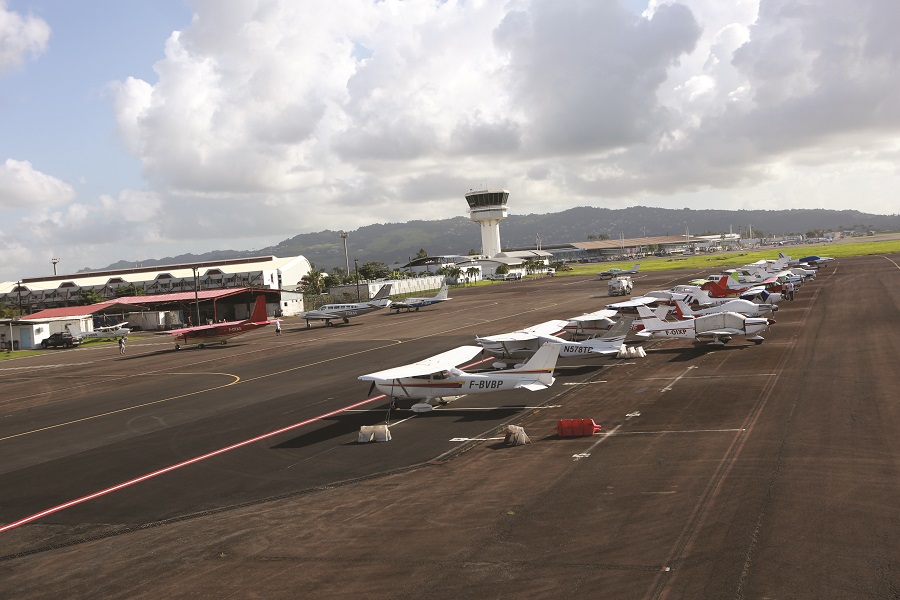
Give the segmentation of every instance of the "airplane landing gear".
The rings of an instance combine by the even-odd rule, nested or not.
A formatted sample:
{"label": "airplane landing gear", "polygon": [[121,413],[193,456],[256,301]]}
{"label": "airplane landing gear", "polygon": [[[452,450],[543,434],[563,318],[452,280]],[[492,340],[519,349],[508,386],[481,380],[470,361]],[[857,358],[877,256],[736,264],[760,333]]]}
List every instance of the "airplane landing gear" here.
{"label": "airplane landing gear", "polygon": [[343,322],[346,324],[350,323],[349,322],[349,319],[347,318],[343,318]]}

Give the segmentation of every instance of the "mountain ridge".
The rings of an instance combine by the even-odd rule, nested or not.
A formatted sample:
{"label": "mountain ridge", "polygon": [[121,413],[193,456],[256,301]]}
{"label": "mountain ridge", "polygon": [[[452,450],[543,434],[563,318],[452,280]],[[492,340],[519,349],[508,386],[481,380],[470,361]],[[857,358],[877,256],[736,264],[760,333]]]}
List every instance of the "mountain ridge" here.
{"label": "mountain ridge", "polygon": [[[802,209],[778,210],[713,210],[673,209],[637,206],[621,209],[581,206],[554,213],[511,215],[500,224],[502,248],[534,247],[539,234],[542,246],[587,241],[589,236],[605,235],[614,239],[622,235],[626,238],[668,235],[683,235],[687,229],[693,235],[746,231],[751,226],[754,238],[764,234],[777,236],[816,230],[831,231],[852,230],[900,231],[900,215],[875,215],[852,210]],[[430,255],[464,254],[481,249],[480,227],[465,216],[432,221],[416,220],[400,223],[371,224],[349,232],[348,245],[350,262],[356,257],[361,262],[380,261],[388,264],[407,261],[423,247]],[[318,267],[326,270],[345,264],[343,242],[338,230],[329,230],[300,234],[260,250],[220,250],[199,254],[187,254],[139,261],[119,261],[99,269],[85,268],[78,272],[132,268],[139,265],[146,267],[272,255],[281,257],[303,255]]]}

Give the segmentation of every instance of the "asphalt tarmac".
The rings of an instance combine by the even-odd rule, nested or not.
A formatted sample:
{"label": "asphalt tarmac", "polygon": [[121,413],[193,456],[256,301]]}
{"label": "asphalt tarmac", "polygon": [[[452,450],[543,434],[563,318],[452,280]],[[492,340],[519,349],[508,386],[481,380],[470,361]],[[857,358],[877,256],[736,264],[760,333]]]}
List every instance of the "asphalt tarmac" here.
{"label": "asphalt tarmac", "polygon": [[[484,336],[596,310],[608,303],[605,280],[561,277],[452,290],[452,301],[410,313],[376,312],[340,326],[305,328],[305,323],[288,320],[280,337],[267,327],[213,348],[176,350],[164,336],[133,336],[123,357],[114,345],[50,352],[40,357],[0,362],[0,526],[21,523],[0,533],[0,596],[12,598],[331,598],[900,598],[900,459],[898,390],[900,256],[844,258],[800,289],[794,302],[783,302],[761,346],[737,338],[715,349],[676,340],[651,341],[646,358],[561,358],[554,386],[542,392],[513,391],[461,398],[428,414],[414,414],[403,403],[390,414],[392,442],[357,444],[359,426],[384,422],[390,408],[386,398],[368,399],[368,385],[357,376],[425,358]],[[561,438],[554,433],[557,419],[587,417],[601,423],[604,431],[589,438]],[[707,274],[681,271],[636,276],[635,295]],[[505,423],[522,425],[533,443],[514,448],[501,440]]]}

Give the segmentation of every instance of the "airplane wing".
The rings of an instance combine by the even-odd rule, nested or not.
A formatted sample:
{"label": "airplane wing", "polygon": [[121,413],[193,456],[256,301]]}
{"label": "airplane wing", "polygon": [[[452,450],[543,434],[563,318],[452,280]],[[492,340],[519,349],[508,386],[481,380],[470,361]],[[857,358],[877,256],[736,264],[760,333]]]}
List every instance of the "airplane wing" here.
{"label": "airplane wing", "polygon": [[539,338],[549,338],[564,330],[567,321],[559,320],[552,320],[537,325],[513,332],[491,336],[485,336],[477,339],[492,342],[500,342],[527,341]]}
{"label": "airplane wing", "polygon": [[562,331],[567,323],[567,321],[561,320],[552,320],[526,328],[521,331],[525,333],[538,336],[551,336]]}
{"label": "airplane wing", "polygon": [[95,326],[94,331],[109,331],[121,329],[128,323],[123,321],[121,324],[115,325],[96,327]]}
{"label": "airplane wing", "polygon": [[606,309],[615,310],[619,310],[623,309],[636,308],[640,306],[645,306],[660,300],[659,298],[642,296],[630,299],[631,300],[616,303],[608,304]]}
{"label": "airplane wing", "polygon": [[589,313],[568,319],[569,322],[574,322],[595,321],[605,319],[610,319],[617,314],[617,310],[604,309],[591,313]]}
{"label": "airplane wing", "polygon": [[361,376],[357,379],[368,381],[388,381],[403,378],[429,375],[454,368],[463,363],[472,359],[483,351],[482,346],[461,346],[449,351],[430,357],[418,362]]}
{"label": "airplane wing", "polygon": [[186,333],[213,329],[225,325],[243,323],[243,321],[235,321],[228,323],[217,323],[209,325],[196,326],[159,332],[160,334],[179,335]]}

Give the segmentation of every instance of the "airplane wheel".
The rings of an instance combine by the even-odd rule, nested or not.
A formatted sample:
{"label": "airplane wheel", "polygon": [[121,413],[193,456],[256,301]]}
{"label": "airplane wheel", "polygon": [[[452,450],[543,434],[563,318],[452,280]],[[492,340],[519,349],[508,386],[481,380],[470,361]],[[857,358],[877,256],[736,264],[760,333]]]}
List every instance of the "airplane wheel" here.
{"label": "airplane wheel", "polygon": [[761,345],[763,341],[764,340],[756,340],[753,342],[757,345]]}
{"label": "airplane wheel", "polygon": [[344,317],[343,321],[346,325],[347,324],[349,323],[349,319],[345,318]]}
{"label": "airplane wheel", "polygon": [[419,311],[419,307],[416,307],[415,311],[417,312]]}
{"label": "airplane wheel", "polygon": [[308,321],[305,328],[310,329],[311,327],[311,325]]}
{"label": "airplane wheel", "polygon": [[205,346],[205,344],[198,344],[198,348],[201,349],[203,349]]}
{"label": "airplane wheel", "polygon": [[176,344],[175,347],[176,350],[180,350],[181,348],[182,347],[178,344]]}
{"label": "airplane wheel", "polygon": [[221,343],[223,345],[225,345],[227,342],[227,340],[222,340]]}
{"label": "airplane wheel", "polygon": [[332,321],[326,321],[326,326],[329,326],[330,327],[334,325],[330,322]]}

